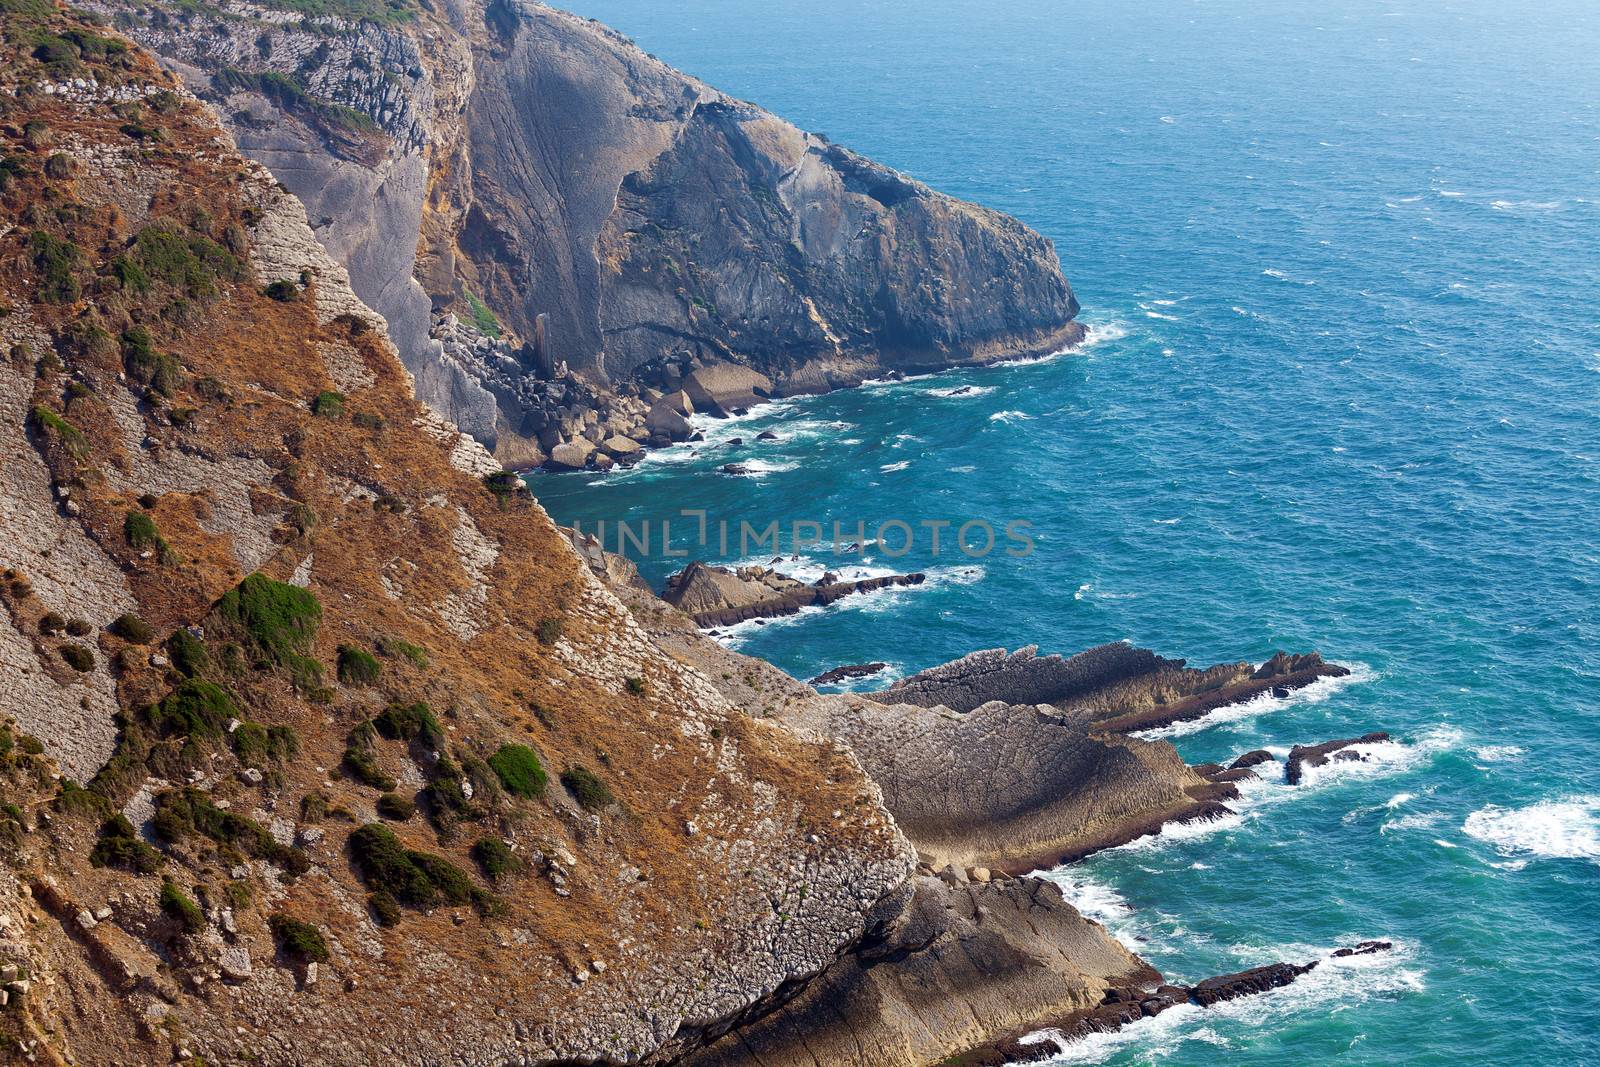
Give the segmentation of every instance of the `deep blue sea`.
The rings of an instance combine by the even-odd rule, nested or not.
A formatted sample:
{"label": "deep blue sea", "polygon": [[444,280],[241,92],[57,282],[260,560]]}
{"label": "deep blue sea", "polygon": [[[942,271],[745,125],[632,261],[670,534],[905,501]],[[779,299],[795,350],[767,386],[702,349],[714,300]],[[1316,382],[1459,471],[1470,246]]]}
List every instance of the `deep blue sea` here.
{"label": "deep blue sea", "polygon": [[[1201,664],[1314,648],[1356,670],[1349,683],[1231,710],[1171,739],[1191,762],[1385,729],[1397,740],[1298,789],[1267,781],[1249,789],[1237,819],[1104,854],[1055,873],[1076,900],[1165,972],[1187,980],[1378,937],[1397,942],[1394,954],[1319,969],[1293,987],[1210,1011],[1187,1009],[1075,1047],[1062,1063],[1600,1063],[1600,546],[1600,5],[1572,0],[1080,0],[810,0],[571,0],[669,62],[947,191],[1013,213],[1053,239],[1093,332],[1085,349],[1053,360],[948,374],[787,403],[709,429],[707,445],[661,453],[625,475],[534,477],[534,490],[559,521],[677,519],[680,508],[705,508],[711,521],[866,521],[1031,522],[1031,555],[930,553],[925,528],[913,553],[838,560],[811,549],[801,572],[927,569],[926,588],[861,598],[725,638],[805,678],[835,664],[884,659],[901,675],[982,647],[1034,645],[1058,653],[1123,639]],[[714,473],[732,460],[754,461],[758,478]],[[644,559],[656,581],[683,561]]]}

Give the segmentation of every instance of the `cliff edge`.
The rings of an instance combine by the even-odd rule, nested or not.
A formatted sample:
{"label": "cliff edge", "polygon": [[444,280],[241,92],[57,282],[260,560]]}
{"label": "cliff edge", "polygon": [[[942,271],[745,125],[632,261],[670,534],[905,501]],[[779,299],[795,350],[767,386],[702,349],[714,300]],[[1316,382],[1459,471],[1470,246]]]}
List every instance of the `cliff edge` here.
{"label": "cliff edge", "polygon": [[951,198],[674,70],[598,23],[522,0],[461,0],[439,7],[403,0],[302,5],[241,0],[225,4],[90,0],[216,106],[244,153],[262,162],[306,204],[316,235],[349,272],[355,293],[386,317],[421,399],[515,465],[546,463],[565,445],[563,466],[582,465],[611,437],[638,445],[683,439],[688,429],[670,415],[696,406],[693,376],[728,366],[743,368],[761,396],[823,391],[879,374],[1054,352],[1081,340],[1078,306],[1050,243],[1011,217]]}

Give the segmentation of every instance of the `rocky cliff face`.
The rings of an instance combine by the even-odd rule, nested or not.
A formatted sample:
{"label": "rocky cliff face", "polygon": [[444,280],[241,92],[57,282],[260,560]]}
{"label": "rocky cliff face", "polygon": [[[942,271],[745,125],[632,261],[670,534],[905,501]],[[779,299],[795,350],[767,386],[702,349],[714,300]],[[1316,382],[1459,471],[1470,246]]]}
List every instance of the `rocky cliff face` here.
{"label": "rocky cliff face", "polygon": [[777,394],[827,390],[891,369],[927,368],[1054,351],[1081,338],[1074,299],[1049,243],[1013,219],[948,197],[673,70],[599,24],[521,0],[459,0],[440,8],[341,0],[313,18],[267,3],[192,4],[92,0],[216,105],[240,145],[305,202],[318,236],[350,274],[354,291],[385,317],[422,399],[513,463],[543,463],[562,443],[682,438],[687,430],[645,416],[700,366],[749,365]]}
{"label": "rocky cliff face", "polygon": [[0,971],[0,1040],[42,1062],[374,1063],[651,1062],[674,1058],[800,987],[857,942],[908,893],[912,853],[852,756],[834,743],[803,740],[736,707],[701,674],[663,652],[587,569],[542,512],[477,444],[417,404],[383,326],[318,242],[300,203],[234,146],[207,111],[119,36],[46,4],[8,0],[0,36],[0,504],[8,535],[0,541]]}

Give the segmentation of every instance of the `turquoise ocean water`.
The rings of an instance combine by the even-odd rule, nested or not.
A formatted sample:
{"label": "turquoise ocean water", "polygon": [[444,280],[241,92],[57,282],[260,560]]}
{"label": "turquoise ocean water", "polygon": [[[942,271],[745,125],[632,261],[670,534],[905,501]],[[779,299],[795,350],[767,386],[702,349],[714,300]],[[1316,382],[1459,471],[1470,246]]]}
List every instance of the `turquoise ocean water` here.
{"label": "turquoise ocean water", "polygon": [[[1314,648],[1356,670],[1351,682],[1229,711],[1171,739],[1191,762],[1387,728],[1397,740],[1299,789],[1268,781],[1250,788],[1235,820],[1103,854],[1054,874],[1081,905],[1167,973],[1188,980],[1277,959],[1305,959],[1360,938],[1392,938],[1397,952],[1315,972],[1291,988],[1208,1012],[1186,1010],[1074,1048],[1063,1063],[1600,1063],[1600,779],[1600,7],[1579,2],[1165,0],[841,2],[574,0],[673,64],[955,194],[1016,214],[1054,240],[1093,332],[1089,347],[1058,359],[877,386],[771,407],[619,476],[535,476],[534,491],[561,521],[674,518],[684,506],[733,520],[990,520],[1028,520],[1037,548],[1027,557],[912,554],[839,561],[813,551],[802,571],[928,569],[930,584],[732,632],[728,640],[805,678],[835,664],[883,659],[902,675],[978,648],[1032,644],[1063,653],[1122,638],[1200,663]],[[758,478],[714,474],[733,460],[756,461]],[[642,566],[657,581],[682,561],[650,558]],[[770,426],[784,439],[756,448],[753,435]]]}

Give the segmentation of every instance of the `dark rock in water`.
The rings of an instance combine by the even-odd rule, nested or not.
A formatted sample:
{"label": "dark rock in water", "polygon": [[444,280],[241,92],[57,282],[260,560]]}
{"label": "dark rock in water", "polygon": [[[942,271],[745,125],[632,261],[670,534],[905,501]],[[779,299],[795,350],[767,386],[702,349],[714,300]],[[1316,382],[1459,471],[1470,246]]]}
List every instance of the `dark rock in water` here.
{"label": "dark rock in water", "polygon": [[1374,732],[1360,737],[1330,741],[1310,746],[1295,746],[1290,752],[1286,766],[1286,781],[1290,784],[1298,784],[1302,781],[1305,769],[1325,765],[1330,759],[1354,761],[1365,760],[1365,756],[1358,752],[1348,751],[1352,746],[1387,741],[1391,736],[1385,732]]}
{"label": "dark rock in water", "polygon": [[1229,766],[1230,770],[1249,768],[1265,763],[1274,761],[1272,754],[1264,749],[1258,749],[1244,754],[1235,759]]}
{"label": "dark rock in water", "polygon": [[1219,764],[1214,762],[1192,766],[1194,772],[1204,777],[1210,778],[1223,771],[1223,767]]}
{"label": "dark rock in water", "polygon": [[757,435],[756,440],[768,442],[779,440],[779,436],[771,431],[763,431]]}
{"label": "dark rock in water", "polygon": [[[1113,1032],[1141,1019],[1152,1017],[1178,1005],[1191,1003],[1203,1008],[1289,985],[1316,967],[1320,961],[1314,960],[1301,964],[1282,962],[1205,980],[1189,987],[1162,983],[1152,991],[1143,985],[1113,986],[1105,991],[1100,1005],[1051,1022],[1037,1022],[1014,1035],[942,1061],[952,1067],[1000,1067],[1007,1064],[1037,1062],[1055,1058],[1073,1042],[1097,1033]],[[1391,946],[1386,942],[1363,942],[1356,947],[1337,950],[1332,956],[1340,957],[1381,951]],[[1038,1034],[1044,1029],[1055,1033],[1041,1040]]]}
{"label": "dark rock in water", "polygon": [[887,664],[880,662],[840,666],[829,670],[811,679],[808,684],[815,686],[835,684],[849,679],[865,677],[881,672],[887,668]]}
{"label": "dark rock in water", "polygon": [[[691,616],[701,627],[730,625],[747,620],[791,615],[808,606],[825,606],[845,596],[893,587],[921,585],[927,578],[922,572],[812,586],[766,567],[746,567],[736,572],[695,562],[669,579],[661,598]],[[731,464],[721,469],[728,474],[749,473],[741,464]]]}
{"label": "dark rock in water", "polygon": [[1189,999],[1203,1007],[1244,996],[1264,992],[1290,984],[1297,978],[1315,968],[1318,961],[1311,961],[1302,965],[1278,963],[1204,980],[1189,990]]}
{"label": "dark rock in water", "polygon": [[971,386],[963,386],[949,393],[948,396],[953,397],[963,396],[972,394],[975,389]]}
{"label": "dark rock in water", "polygon": [[727,443],[729,447],[739,447],[743,445],[744,441],[742,437],[736,437],[730,439]]}
{"label": "dark rock in water", "polygon": [[693,442],[702,442],[706,439],[703,431],[694,431],[687,440]]}
{"label": "dark rock in water", "polygon": [[720,473],[732,476],[749,476],[755,472],[745,464],[737,463],[729,463],[720,468]]}
{"label": "dark rock in water", "polygon": [[1332,956],[1336,958],[1345,958],[1350,956],[1371,954],[1392,949],[1392,942],[1380,940],[1363,941],[1352,947],[1343,947],[1333,952]]}
{"label": "dark rock in water", "polygon": [[1291,692],[1289,688],[1281,686],[1276,686],[1271,689],[1271,694],[1274,698],[1281,699],[1287,698]]}

